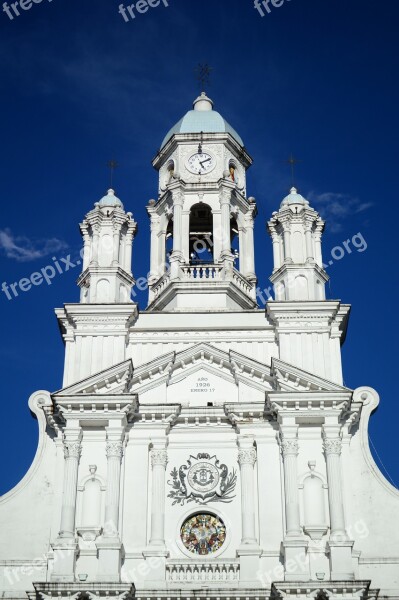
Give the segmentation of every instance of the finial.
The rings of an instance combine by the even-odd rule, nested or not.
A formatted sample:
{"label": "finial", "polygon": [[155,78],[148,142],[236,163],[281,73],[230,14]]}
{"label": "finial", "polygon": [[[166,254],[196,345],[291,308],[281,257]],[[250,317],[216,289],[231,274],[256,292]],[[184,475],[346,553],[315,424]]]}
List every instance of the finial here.
{"label": "finial", "polygon": [[203,64],[199,63],[195,70],[197,74],[197,78],[200,84],[202,93],[206,92],[206,87],[210,85],[210,76],[213,69],[213,68],[208,65],[207,63]]}
{"label": "finial", "polygon": [[291,154],[288,160],[284,162],[290,165],[291,169],[291,182],[292,188],[295,188],[295,194],[297,191],[295,187],[295,165],[300,163],[302,161],[295,158],[292,153]]}
{"label": "finial", "polygon": [[110,160],[107,164],[107,165],[110,170],[110,186],[112,189],[113,185],[113,178],[115,169],[119,166],[118,163],[114,160]]}

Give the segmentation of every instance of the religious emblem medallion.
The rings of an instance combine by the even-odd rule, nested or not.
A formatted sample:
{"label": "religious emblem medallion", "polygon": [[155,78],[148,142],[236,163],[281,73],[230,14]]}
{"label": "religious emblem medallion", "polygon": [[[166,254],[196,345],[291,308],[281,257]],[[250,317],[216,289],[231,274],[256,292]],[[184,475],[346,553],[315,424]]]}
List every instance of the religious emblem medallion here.
{"label": "religious emblem medallion", "polygon": [[226,528],[222,520],[218,517],[214,515],[205,513],[201,513],[190,517],[184,522],[181,528],[180,534],[182,542],[186,549],[194,554],[201,555],[206,555],[213,554],[223,546],[226,538]]}
{"label": "religious emblem medallion", "polygon": [[195,501],[199,504],[205,504],[209,502],[231,502],[235,496],[233,494],[236,485],[237,477],[234,468],[230,473],[226,465],[220,463],[216,456],[211,456],[206,453],[200,453],[196,456],[190,456],[188,461],[177,469],[176,466],[171,473],[172,480],[167,482],[172,488],[168,495],[173,501],[172,505],[177,504],[183,505],[186,501],[191,502]]}

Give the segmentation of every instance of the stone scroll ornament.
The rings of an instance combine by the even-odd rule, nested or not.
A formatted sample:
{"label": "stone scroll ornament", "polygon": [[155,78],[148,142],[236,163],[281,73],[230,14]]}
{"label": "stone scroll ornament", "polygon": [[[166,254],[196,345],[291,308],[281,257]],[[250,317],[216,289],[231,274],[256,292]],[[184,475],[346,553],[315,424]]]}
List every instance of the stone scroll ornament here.
{"label": "stone scroll ornament", "polygon": [[230,472],[225,464],[221,464],[215,455],[211,457],[208,453],[200,453],[196,456],[190,456],[186,463],[177,468],[175,467],[170,474],[172,478],[167,484],[173,488],[167,496],[173,500],[172,505],[194,502],[202,505],[212,502],[221,502],[228,503],[232,501],[235,496],[234,492],[237,480],[237,474],[233,468]]}

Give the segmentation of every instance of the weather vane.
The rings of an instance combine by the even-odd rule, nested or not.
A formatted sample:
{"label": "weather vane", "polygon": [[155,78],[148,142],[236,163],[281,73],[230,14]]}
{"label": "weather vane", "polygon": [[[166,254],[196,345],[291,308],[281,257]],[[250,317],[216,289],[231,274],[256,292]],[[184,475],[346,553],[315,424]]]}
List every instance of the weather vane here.
{"label": "weather vane", "polygon": [[110,170],[110,186],[112,189],[113,185],[113,180],[115,169],[119,166],[117,162],[114,160],[110,160],[107,164],[107,165]]}
{"label": "weather vane", "polygon": [[210,77],[211,73],[213,70],[212,66],[211,68],[207,63],[203,64],[198,64],[197,69],[196,67],[195,71],[197,75],[197,78],[201,86],[201,92],[205,92],[207,87],[210,85]]}
{"label": "weather vane", "polygon": [[290,165],[291,169],[291,181],[293,187],[295,184],[295,166],[301,162],[303,161],[299,160],[298,160],[291,154],[288,160],[286,161],[285,162]]}

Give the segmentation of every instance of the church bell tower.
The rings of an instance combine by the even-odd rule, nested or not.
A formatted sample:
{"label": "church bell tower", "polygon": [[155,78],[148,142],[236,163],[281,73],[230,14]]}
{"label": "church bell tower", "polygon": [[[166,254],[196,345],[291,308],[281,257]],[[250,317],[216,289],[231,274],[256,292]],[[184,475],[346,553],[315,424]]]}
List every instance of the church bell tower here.
{"label": "church bell tower", "polygon": [[227,310],[256,308],[256,284],[253,229],[257,212],[255,199],[246,195],[246,171],[253,164],[240,136],[213,108],[213,101],[203,92],[194,102],[193,108],[170,130],[153,162],[153,166],[159,172],[159,194],[157,200],[151,200],[147,208],[151,221],[151,272],[149,280],[149,310],[164,310],[183,311],[195,308]]}

